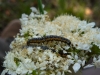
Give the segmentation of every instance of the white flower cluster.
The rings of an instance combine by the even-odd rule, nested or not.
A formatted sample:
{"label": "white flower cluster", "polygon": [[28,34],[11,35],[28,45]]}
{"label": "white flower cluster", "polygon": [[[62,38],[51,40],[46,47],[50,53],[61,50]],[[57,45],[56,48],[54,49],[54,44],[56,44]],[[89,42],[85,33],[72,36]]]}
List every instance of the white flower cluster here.
{"label": "white flower cluster", "polygon": [[66,15],[68,16],[64,15],[62,16],[58,17],[52,22],[54,23],[60,26],[61,26],[63,31],[62,31],[65,37],[66,37],[71,40],[71,41],[76,48],[79,49],[91,51],[90,49],[92,45],[90,44],[92,43],[98,46],[99,46],[100,49],[100,39],[99,41],[100,35],[100,29],[98,28],[92,28],[96,25],[95,24],[94,22],[88,23],[86,22],[88,21],[81,21],[77,18],[72,16]]}
{"label": "white flower cluster", "polygon": [[[93,49],[92,47],[96,46],[100,51],[100,39],[99,41],[100,33],[100,29],[98,28],[94,28],[95,24],[94,22],[90,23],[88,23],[85,21],[81,21],[77,18],[73,16],[66,15],[60,16],[56,18],[52,21],[51,22],[48,16],[49,15],[43,14],[44,15],[38,13],[37,9],[31,7],[32,11],[30,15],[22,14],[22,18],[20,20],[22,24],[22,29],[21,29],[19,34],[16,35],[14,42],[13,40],[10,46],[11,50],[11,51],[7,53],[3,65],[5,68],[1,75],[5,75],[5,73],[7,73],[13,75],[66,75],[68,72],[71,73],[70,67],[72,67],[75,73],[76,72],[80,69],[80,68],[85,66],[86,62],[89,60],[86,60],[92,57],[94,47]],[[53,43],[55,47],[45,49],[40,46],[44,45],[43,43],[39,46],[27,46],[27,42],[29,39],[43,37],[49,35],[54,35],[63,37],[68,39],[71,41],[72,45],[71,47],[65,44],[63,46],[63,42],[55,42],[55,41],[47,43],[47,46],[51,46]],[[97,66],[99,65],[100,67],[100,56],[98,56],[98,58],[93,57],[93,64]],[[57,52],[53,52],[52,49],[55,49]],[[97,55],[95,54],[94,54],[95,56]],[[61,52],[58,51],[63,51]]]}

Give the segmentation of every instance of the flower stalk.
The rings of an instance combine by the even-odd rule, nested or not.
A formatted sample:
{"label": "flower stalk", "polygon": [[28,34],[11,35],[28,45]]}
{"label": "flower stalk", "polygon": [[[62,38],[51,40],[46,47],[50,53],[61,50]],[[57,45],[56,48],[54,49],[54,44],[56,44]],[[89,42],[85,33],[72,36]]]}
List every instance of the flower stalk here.
{"label": "flower stalk", "polygon": [[44,14],[44,13],[41,0],[38,0],[38,3],[40,14]]}

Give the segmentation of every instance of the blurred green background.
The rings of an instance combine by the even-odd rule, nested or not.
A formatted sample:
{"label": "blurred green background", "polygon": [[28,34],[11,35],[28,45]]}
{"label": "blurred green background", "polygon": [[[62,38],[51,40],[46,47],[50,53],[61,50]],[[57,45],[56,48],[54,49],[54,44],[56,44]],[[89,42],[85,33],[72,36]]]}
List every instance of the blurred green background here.
{"label": "blurred green background", "polygon": [[[88,21],[89,22],[93,21],[97,23],[95,24],[100,27],[100,0],[42,0],[42,1],[45,6],[44,10],[45,9],[48,13],[48,15],[49,15],[51,19],[55,18],[55,17],[60,15],[61,14],[67,14],[65,13],[70,14],[76,16],[82,20],[84,19]],[[10,21],[14,19],[18,19],[20,18],[22,13],[30,14],[29,13],[31,12],[30,7],[34,6],[34,7],[38,8],[38,5],[37,0],[0,0],[0,34],[2,31]]]}

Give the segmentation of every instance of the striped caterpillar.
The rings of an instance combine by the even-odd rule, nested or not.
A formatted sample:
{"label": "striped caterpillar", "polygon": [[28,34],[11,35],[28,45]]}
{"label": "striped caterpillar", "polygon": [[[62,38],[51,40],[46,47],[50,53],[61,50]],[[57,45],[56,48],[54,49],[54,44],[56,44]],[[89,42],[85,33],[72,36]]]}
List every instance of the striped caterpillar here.
{"label": "striped caterpillar", "polygon": [[70,40],[69,40],[66,38],[59,36],[53,35],[50,35],[46,36],[37,38],[33,38],[28,40],[27,43],[28,46],[32,43],[36,44],[35,43],[37,44],[46,42],[53,41],[58,41],[63,42],[70,46],[71,44]]}
{"label": "striped caterpillar", "polygon": [[[62,57],[66,57],[66,53],[63,53],[63,51],[62,50],[56,51],[55,45],[58,45],[59,43],[58,42],[64,42],[59,45],[63,45],[63,43],[65,43],[65,46],[67,44],[68,46],[71,46],[71,43],[70,40],[68,40],[68,39],[60,36],[56,36],[56,35],[48,35],[49,36],[39,37],[39,38],[32,38],[32,39],[30,39],[27,41],[27,44],[29,46],[33,45],[33,46],[37,46],[36,44],[38,44],[39,47],[39,44],[42,44],[40,46],[43,50],[48,49],[48,46],[49,46],[49,49],[51,49],[53,52],[56,52],[59,53]],[[54,44],[54,45],[50,47],[50,45],[47,45],[50,44],[49,42],[51,41],[51,45]],[[55,40],[57,43],[53,43]],[[44,44],[45,42],[46,44]],[[46,45],[45,47],[44,45]],[[58,46],[57,47],[58,48]],[[48,43],[48,44],[47,43]],[[61,48],[61,47],[60,48]],[[67,54],[68,54],[68,53]]]}

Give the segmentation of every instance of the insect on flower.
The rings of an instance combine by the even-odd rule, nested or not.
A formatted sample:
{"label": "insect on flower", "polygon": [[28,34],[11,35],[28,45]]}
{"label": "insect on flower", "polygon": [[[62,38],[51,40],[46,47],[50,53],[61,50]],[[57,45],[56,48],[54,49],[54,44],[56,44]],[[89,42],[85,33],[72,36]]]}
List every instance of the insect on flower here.
{"label": "insect on flower", "polygon": [[68,39],[60,36],[54,35],[48,35],[46,36],[37,38],[33,38],[28,40],[27,43],[28,46],[32,44],[33,43],[34,44],[38,44],[51,41],[51,42],[56,41],[60,42],[58,41],[63,42],[70,46],[71,45],[71,41]]}

